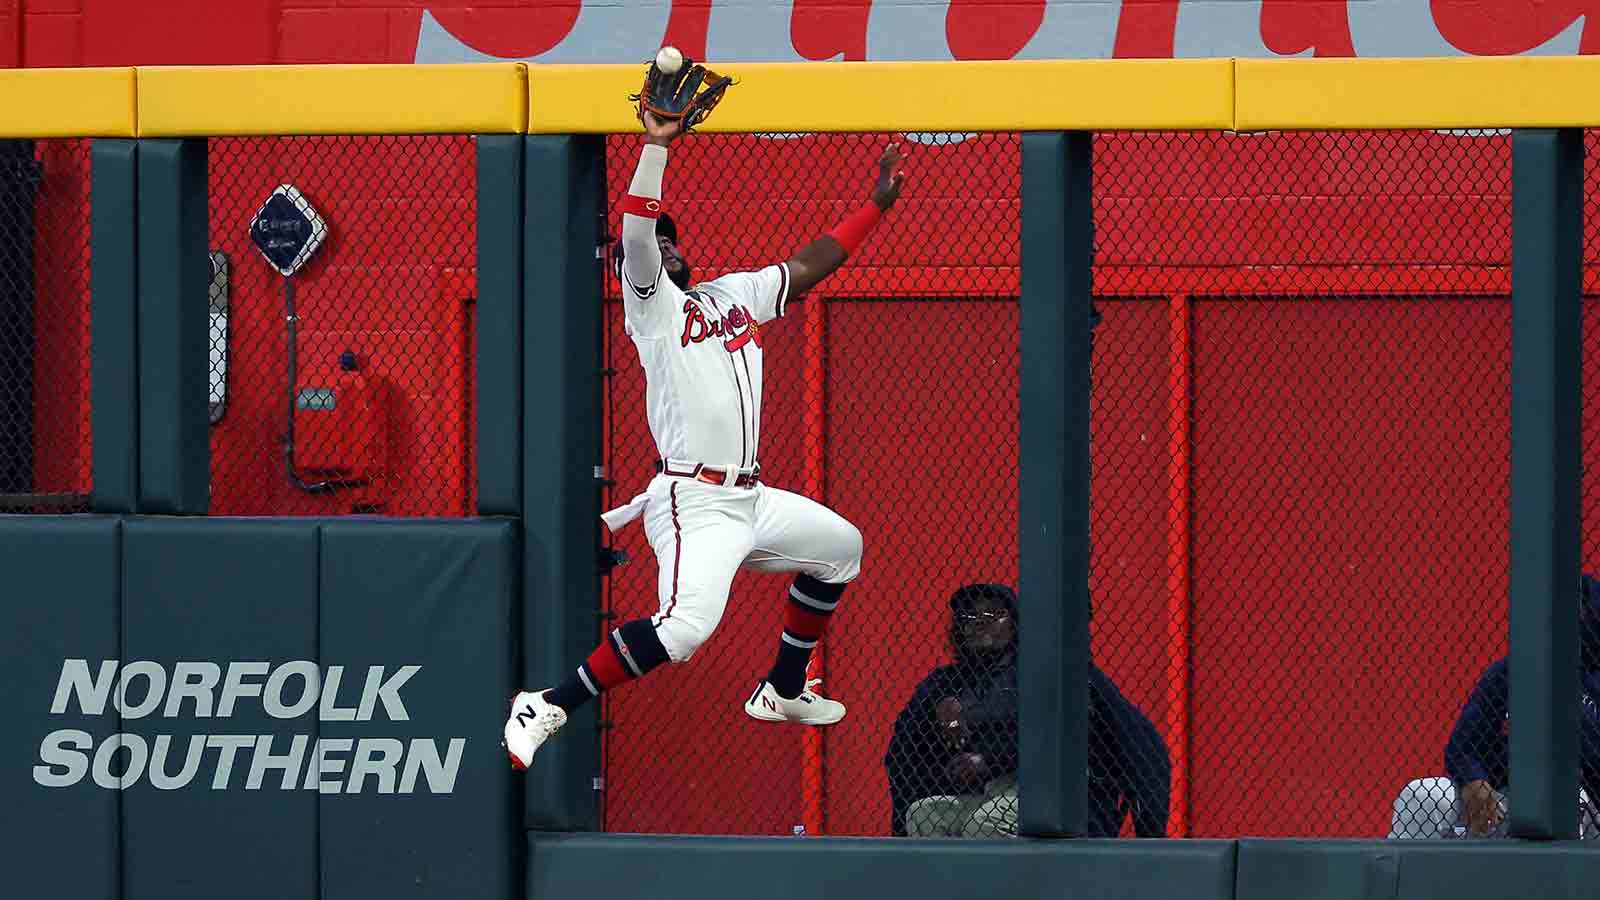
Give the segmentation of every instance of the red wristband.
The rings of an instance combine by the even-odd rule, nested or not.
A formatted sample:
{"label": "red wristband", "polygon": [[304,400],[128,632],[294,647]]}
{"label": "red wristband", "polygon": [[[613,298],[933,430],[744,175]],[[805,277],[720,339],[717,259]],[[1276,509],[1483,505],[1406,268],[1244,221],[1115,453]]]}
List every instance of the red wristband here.
{"label": "red wristband", "polygon": [[661,213],[662,205],[660,200],[631,194],[626,194],[618,204],[619,212],[653,219],[658,218]]}
{"label": "red wristband", "polygon": [[848,217],[832,230],[828,234],[841,244],[847,255],[853,254],[881,217],[882,212],[875,203],[869,200],[866,204]]}

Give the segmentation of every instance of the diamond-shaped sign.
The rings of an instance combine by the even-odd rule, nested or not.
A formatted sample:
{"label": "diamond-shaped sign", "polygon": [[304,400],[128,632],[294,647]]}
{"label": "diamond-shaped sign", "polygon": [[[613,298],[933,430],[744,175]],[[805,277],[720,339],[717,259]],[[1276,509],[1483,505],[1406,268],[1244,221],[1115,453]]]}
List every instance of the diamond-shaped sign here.
{"label": "diamond-shaped sign", "polygon": [[291,185],[283,184],[275,189],[252,220],[250,229],[252,241],[271,264],[284,276],[290,276],[303,266],[320,246],[327,233],[326,224],[300,192]]}

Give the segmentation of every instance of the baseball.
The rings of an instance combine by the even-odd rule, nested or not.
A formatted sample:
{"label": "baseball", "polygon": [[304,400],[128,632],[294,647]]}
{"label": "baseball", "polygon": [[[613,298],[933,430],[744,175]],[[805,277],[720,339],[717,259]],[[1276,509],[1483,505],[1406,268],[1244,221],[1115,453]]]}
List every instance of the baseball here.
{"label": "baseball", "polygon": [[664,74],[673,74],[683,65],[683,57],[681,52],[673,46],[664,46],[658,52],[655,58],[656,68]]}

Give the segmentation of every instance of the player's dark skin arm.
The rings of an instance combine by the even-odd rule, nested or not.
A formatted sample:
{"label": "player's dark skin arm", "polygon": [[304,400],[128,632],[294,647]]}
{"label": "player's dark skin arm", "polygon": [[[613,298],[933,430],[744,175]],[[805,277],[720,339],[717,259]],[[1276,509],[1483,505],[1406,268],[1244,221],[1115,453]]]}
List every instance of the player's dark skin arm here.
{"label": "player's dark skin arm", "polygon": [[[825,234],[800,249],[788,262],[791,285],[790,296],[802,296],[838,269],[846,259],[847,253],[835,238]],[[904,158],[896,144],[891,143],[884,151],[878,162],[878,176],[869,199],[882,211],[887,213],[899,196],[906,177],[899,169]]]}
{"label": "player's dark skin arm", "polygon": [[[791,297],[802,296],[838,269],[848,257],[843,247],[834,237],[825,234],[799,249],[788,262]],[[878,176],[869,198],[881,212],[887,212],[897,200],[906,177],[899,169],[904,157],[896,144],[890,143],[878,160]],[[662,121],[647,111],[640,114],[647,143],[667,147],[682,133],[679,121]]]}

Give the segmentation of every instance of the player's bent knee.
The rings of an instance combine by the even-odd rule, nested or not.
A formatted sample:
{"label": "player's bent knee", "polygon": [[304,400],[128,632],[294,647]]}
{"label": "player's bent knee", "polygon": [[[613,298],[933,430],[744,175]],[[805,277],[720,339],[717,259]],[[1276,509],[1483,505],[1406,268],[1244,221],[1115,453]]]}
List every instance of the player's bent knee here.
{"label": "player's bent knee", "polygon": [[841,518],[836,537],[836,545],[833,553],[832,570],[819,579],[831,583],[840,584],[852,581],[859,575],[864,552],[864,538],[859,528]]}
{"label": "player's bent knee", "polygon": [[668,662],[679,663],[688,661],[698,649],[710,636],[713,629],[710,625],[698,623],[686,618],[668,617],[660,620],[657,627],[657,633],[668,654]]}

